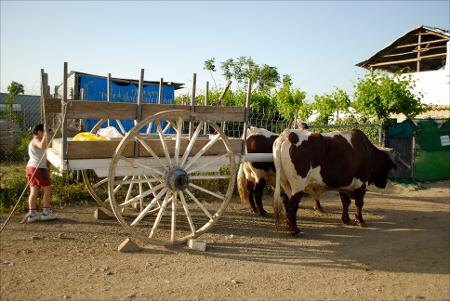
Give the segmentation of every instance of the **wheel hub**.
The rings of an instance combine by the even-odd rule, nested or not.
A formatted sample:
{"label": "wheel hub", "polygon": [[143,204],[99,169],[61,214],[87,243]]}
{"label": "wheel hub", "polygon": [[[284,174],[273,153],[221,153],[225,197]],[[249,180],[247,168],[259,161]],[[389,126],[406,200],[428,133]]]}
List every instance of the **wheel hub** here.
{"label": "wheel hub", "polygon": [[173,191],[182,191],[186,189],[189,183],[189,177],[185,170],[180,168],[176,168],[176,169],[169,171],[166,178],[166,182],[169,189]]}

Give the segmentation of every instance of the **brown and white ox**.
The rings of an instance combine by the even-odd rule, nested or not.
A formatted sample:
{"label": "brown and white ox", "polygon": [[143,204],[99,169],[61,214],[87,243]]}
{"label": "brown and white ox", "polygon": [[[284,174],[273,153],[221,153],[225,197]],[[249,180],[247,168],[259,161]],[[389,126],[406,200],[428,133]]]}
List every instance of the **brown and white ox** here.
{"label": "brown and white ox", "polygon": [[[264,209],[262,203],[263,191],[267,183],[268,184],[275,188],[275,167],[273,162],[246,162],[241,164],[238,172],[237,183],[238,191],[240,196],[241,202],[244,206],[249,205],[253,212],[260,215],[264,215],[267,213]],[[247,139],[246,141],[247,153],[272,153],[273,149],[273,143],[279,135],[262,128],[250,127],[247,132]],[[319,201],[316,198],[313,209],[322,212],[322,208]]]}
{"label": "brown and white ox", "polygon": [[286,130],[275,140],[273,147],[275,168],[279,171],[276,175],[277,180],[284,192],[285,196],[280,196],[280,189],[279,185],[275,188],[274,201],[274,208],[277,225],[279,224],[282,207],[281,200],[283,198],[287,219],[287,229],[296,235],[299,231],[296,220],[296,216],[300,200],[306,192],[317,198],[325,191],[334,190],[339,192],[342,204],[342,223],[350,223],[348,209],[351,199],[355,200],[356,209],[355,220],[357,225],[364,226],[364,221],[362,212],[366,190],[369,184],[373,184],[379,188],[386,188],[388,173],[395,168],[392,149],[380,149],[373,145],[361,130],[355,129],[345,132],[336,132],[321,134],[298,130]]}

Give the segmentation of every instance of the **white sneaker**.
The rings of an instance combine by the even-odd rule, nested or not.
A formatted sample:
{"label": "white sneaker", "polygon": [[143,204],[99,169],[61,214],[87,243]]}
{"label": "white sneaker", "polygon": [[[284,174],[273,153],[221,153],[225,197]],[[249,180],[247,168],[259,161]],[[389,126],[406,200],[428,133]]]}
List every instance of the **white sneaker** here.
{"label": "white sneaker", "polygon": [[57,219],[57,215],[52,212],[52,210],[49,210],[47,213],[47,214],[42,213],[40,217],[40,220],[46,221],[49,220],[53,220]]}
{"label": "white sneaker", "polygon": [[29,212],[28,212],[26,216],[25,222],[30,223],[35,222],[40,220],[41,218],[39,213]]}

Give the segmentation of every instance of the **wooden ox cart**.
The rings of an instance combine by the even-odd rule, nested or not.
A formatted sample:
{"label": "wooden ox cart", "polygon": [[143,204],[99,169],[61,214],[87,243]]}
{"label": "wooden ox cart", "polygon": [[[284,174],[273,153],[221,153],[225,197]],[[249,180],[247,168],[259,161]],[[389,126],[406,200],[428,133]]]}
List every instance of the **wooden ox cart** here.
{"label": "wooden ox cart", "polygon": [[[81,170],[86,188],[98,204],[112,211],[119,222],[131,236],[147,243],[165,245],[185,242],[187,239],[197,237],[209,229],[223,214],[232,196],[236,175],[236,165],[245,160],[244,155],[251,82],[248,86],[246,107],[228,107],[194,106],[195,90],[195,74],[193,81],[192,105],[156,104],[142,104],[143,69],[139,82],[137,103],[127,103],[72,100],[67,100],[67,63],[64,64],[64,75],[63,94],[61,99],[56,99],[49,96],[47,85],[47,75],[42,71],[42,99],[45,123],[52,114],[59,118],[61,127],[61,136],[53,140],[47,152],[48,161],[60,171],[73,170]],[[101,119],[93,128],[92,133],[115,119],[123,134],[123,138],[113,138],[107,141],[75,141],[68,136],[67,122],[71,119],[89,119]],[[243,131],[243,138],[226,137],[219,123],[228,121],[241,122]],[[135,120],[135,126],[127,132],[122,128],[120,120]],[[253,161],[272,161],[271,154],[252,155]],[[108,76],[109,88],[111,78]]]}

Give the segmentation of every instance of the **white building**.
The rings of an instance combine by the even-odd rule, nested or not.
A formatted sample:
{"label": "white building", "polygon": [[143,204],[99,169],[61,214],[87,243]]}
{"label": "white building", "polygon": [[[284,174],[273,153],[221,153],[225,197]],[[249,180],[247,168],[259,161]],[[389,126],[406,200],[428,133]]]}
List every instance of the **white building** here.
{"label": "white building", "polygon": [[[450,71],[449,67],[450,57],[450,34],[448,30],[430,27],[421,25],[402,36],[389,45],[372,56],[368,59],[357,64],[357,66],[371,70],[379,69],[390,72],[407,71],[406,75],[411,75],[416,82],[416,86],[415,91],[423,94],[422,103],[429,104],[437,111],[449,111],[446,114],[450,116]],[[443,116],[429,116],[432,117],[445,117]]]}

